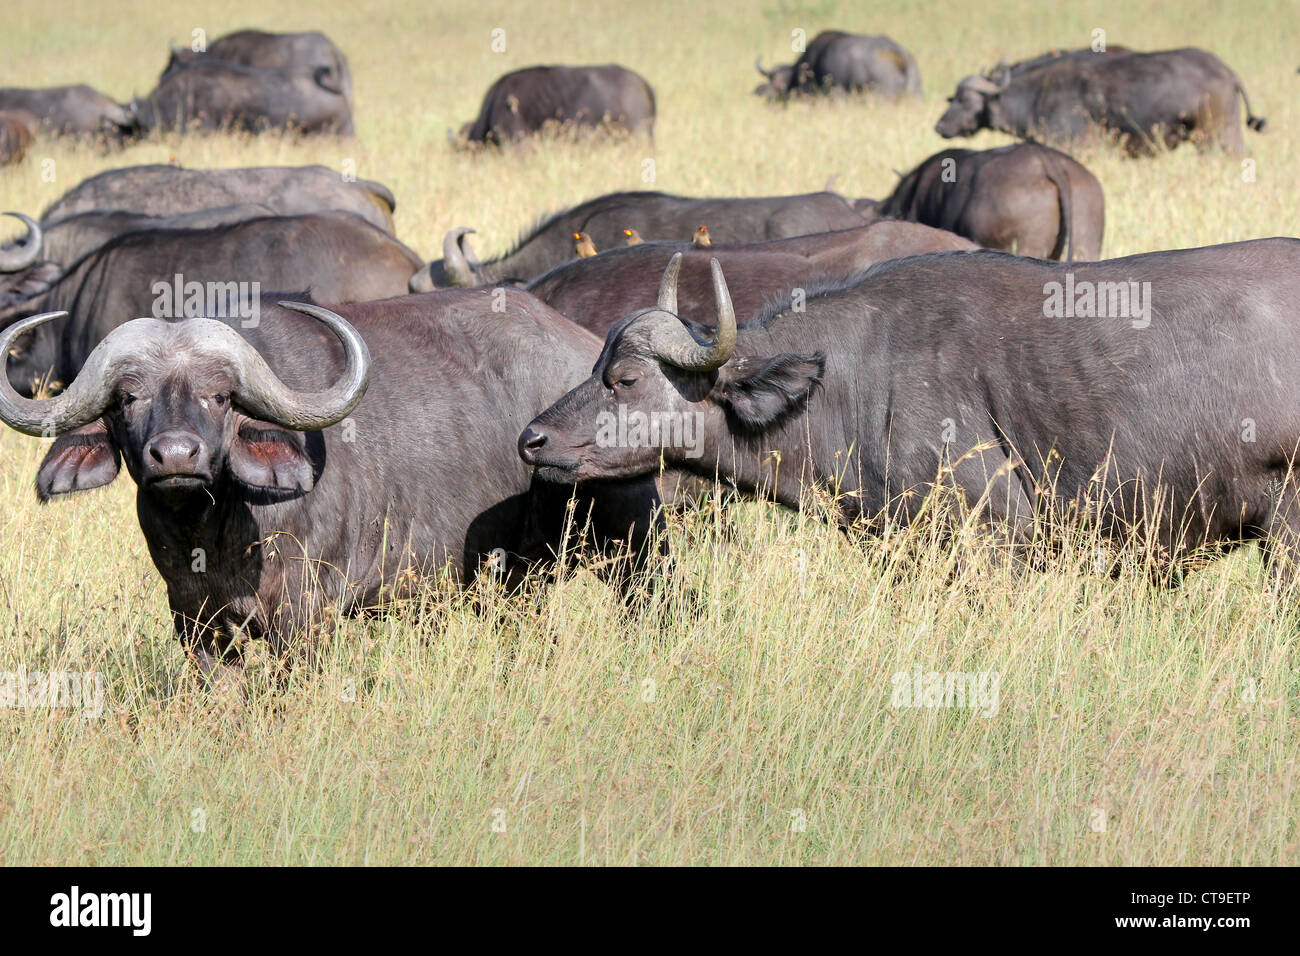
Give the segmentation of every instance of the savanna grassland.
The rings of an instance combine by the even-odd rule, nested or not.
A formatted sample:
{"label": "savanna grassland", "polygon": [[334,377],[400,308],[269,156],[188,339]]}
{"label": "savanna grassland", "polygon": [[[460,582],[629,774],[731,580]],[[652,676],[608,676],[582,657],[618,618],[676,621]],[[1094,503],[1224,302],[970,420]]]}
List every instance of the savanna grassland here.
{"label": "savanna grassland", "polygon": [[[1299,596],[1270,587],[1253,547],[1192,575],[1180,589],[1153,587],[1133,554],[1115,580],[1097,572],[1092,542],[1081,536],[1044,571],[1020,578],[962,563],[924,535],[853,542],[821,520],[750,503],[723,516],[707,506],[669,520],[677,560],[661,597],[628,613],[612,591],[578,567],[557,586],[504,597],[486,583],[467,596],[436,591],[374,620],[343,622],[316,673],[298,672],[284,693],[271,693],[265,659],[254,655],[248,709],[232,714],[196,691],[135,517],[130,480],[42,508],[31,485],[47,442],[0,434],[0,671],[92,671],[105,681],[102,716],[48,708],[0,708],[0,862],[9,864],[718,863],[1294,864],[1300,861]],[[1107,256],[1300,232],[1300,13],[1292,0],[1231,2],[814,2],[496,3],[7,0],[0,37],[0,86],[87,82],[120,100],[150,91],[173,43],[245,27],[326,30],[351,58],[359,141],[160,137],[116,153],[42,140],[23,165],[0,172],[0,208],[35,213],[84,177],[108,167],[177,159],[188,167],[320,163],[388,183],[398,196],[397,234],[428,257],[451,226],[474,225],[480,254],[501,252],[539,215],[609,190],[652,187],[685,194],[766,195],[834,187],[848,196],[884,196],[900,171],[946,145],[931,129],[958,78],[985,65],[1105,38],[1141,49],[1205,46],[1237,70],[1267,131],[1246,134],[1252,161],[1186,148],[1142,162],[1099,151],[1080,154],[1107,191]],[[659,110],[654,140],[547,141],[495,154],[451,150],[445,133],[471,118],[496,75],[534,62],[609,63],[635,68],[656,86]],[[887,33],[916,54],[926,86],[922,103],[827,102],[772,108],[752,97],[754,57],[788,62],[792,29]],[[909,708],[893,704],[894,674],[920,671],[997,674],[997,707]],[[492,52],[492,29],[505,30],[506,51]],[[973,145],[998,146],[1007,138],[984,132]]]}

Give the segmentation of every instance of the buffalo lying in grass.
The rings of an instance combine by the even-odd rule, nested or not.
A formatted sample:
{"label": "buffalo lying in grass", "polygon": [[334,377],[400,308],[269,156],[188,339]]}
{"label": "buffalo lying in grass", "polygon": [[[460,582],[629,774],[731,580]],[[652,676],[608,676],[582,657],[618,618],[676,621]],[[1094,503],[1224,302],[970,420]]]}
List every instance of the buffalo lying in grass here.
{"label": "buffalo lying in grass", "polygon": [[37,117],[41,122],[43,130],[55,135],[84,136],[101,136],[113,144],[135,134],[138,122],[129,109],[87,85],[81,84],[46,88],[0,88],[0,110],[23,110]]}
{"label": "buffalo lying in grass", "polygon": [[548,124],[594,127],[610,125],[651,136],[656,112],[654,92],[649,83],[635,72],[616,65],[598,66],[536,66],[512,72],[499,78],[486,93],[478,118],[461,129],[461,135],[467,142],[499,144],[518,140],[541,130]]}
{"label": "buffalo lying in grass", "polygon": [[336,84],[327,65],[308,72],[249,66],[218,60],[203,59],[185,68],[166,74],[154,91],[143,100],[133,100],[130,109],[142,132],[177,130],[230,131],[258,133],[274,129],[310,134],[354,135],[353,119],[346,91]]}
{"label": "buffalo lying in grass", "polygon": [[759,59],[755,67],[766,79],[753,92],[768,99],[784,100],[794,96],[839,93],[864,93],[896,98],[903,95],[921,96],[922,90],[920,71],[913,55],[887,36],[847,34],[841,31],[824,31],[817,35],[795,63],[766,70]]}
{"label": "buffalo lying in grass", "polygon": [[275,33],[257,30],[241,30],[219,37],[203,51],[188,49],[173,49],[161,79],[202,61],[223,61],[250,67],[297,71],[313,74],[323,68],[322,78],[330,87],[341,90],[350,110],[352,105],[352,82],[347,59],[337,45],[321,32]]}

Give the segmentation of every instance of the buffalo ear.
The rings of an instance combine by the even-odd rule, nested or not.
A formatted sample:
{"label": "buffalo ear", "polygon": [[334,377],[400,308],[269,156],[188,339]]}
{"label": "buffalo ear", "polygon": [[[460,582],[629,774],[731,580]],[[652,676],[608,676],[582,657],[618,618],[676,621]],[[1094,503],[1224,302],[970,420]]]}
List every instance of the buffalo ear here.
{"label": "buffalo ear", "polygon": [[990,129],[1004,129],[1008,128],[1007,115],[998,93],[984,94],[984,106],[987,118],[987,123]]}
{"label": "buffalo ear", "polygon": [[264,422],[245,421],[238,427],[227,456],[228,469],[240,483],[251,488],[289,493],[310,491],[314,485],[313,467],[304,449],[300,434]]}
{"label": "buffalo ear", "polygon": [[47,453],[37,473],[36,490],[40,501],[45,502],[56,496],[97,488],[111,483],[120,470],[120,455],[118,449],[109,436],[105,423],[101,419],[58,437]]}
{"label": "buffalo ear", "polygon": [[811,355],[784,353],[767,360],[752,371],[747,368],[724,369],[711,394],[715,402],[729,412],[745,431],[759,431],[770,428],[788,416],[799,411],[822,379],[825,369],[825,355],[819,352]]}

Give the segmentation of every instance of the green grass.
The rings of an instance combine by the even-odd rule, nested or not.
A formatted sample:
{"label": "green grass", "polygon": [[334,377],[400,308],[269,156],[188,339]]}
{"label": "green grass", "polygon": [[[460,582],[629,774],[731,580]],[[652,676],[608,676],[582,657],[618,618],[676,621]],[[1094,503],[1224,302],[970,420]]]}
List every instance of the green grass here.
{"label": "green grass", "polygon": [[[324,652],[321,669],[272,694],[264,659],[254,656],[248,710],[232,714],[195,691],[134,515],[131,482],[41,508],[31,485],[45,442],[0,434],[0,671],[97,671],[105,680],[105,714],[96,720],[49,708],[0,708],[0,863],[749,863],[1296,864],[1298,854],[1296,601],[1267,588],[1252,549],[1210,566],[1177,591],[1154,588],[1134,569],[1113,580],[1093,573],[1086,540],[1047,571],[1016,579],[979,565],[952,581],[950,552],[848,540],[816,519],[749,504],[722,522],[707,510],[672,519],[671,544],[681,560],[666,590],[695,597],[626,614],[610,590],[580,571],[550,590],[513,597],[432,593],[377,620],[345,622]],[[10,1],[0,42],[5,84],[87,81],[120,98],[150,90],[172,40],[248,26],[325,29],[346,49],[354,69],[359,144],[189,137],[145,142],[117,156],[43,141],[23,166],[0,172],[0,208],[36,212],[83,177],[108,167],[177,157],[188,166],[318,162],[389,183],[399,197],[398,234],[425,255],[434,255],[446,228],[475,225],[482,255],[502,250],[539,214],[614,188],[644,188],[644,160],[655,159],[655,188],[692,194],[768,194],[820,189],[833,174],[845,195],[884,195],[900,171],[946,145],[931,129],[958,78],[996,60],[1089,43],[1094,27],[1135,48],[1206,46],[1238,70],[1268,131],[1248,134],[1256,181],[1244,182],[1239,159],[1184,148],[1147,162],[1096,152],[1081,156],[1107,189],[1107,255],[1300,232],[1300,76],[1294,9],[1289,2],[1063,4],[1008,0],[979,9],[945,3],[563,4],[391,3],[177,4]],[[449,150],[445,130],[470,119],[494,76],[530,63],[618,61],[642,72],[656,87],[660,112],[653,149],[638,141],[551,142],[482,155]],[[769,109],[752,97],[754,54],[787,59],[791,28],[886,32],[917,54],[927,89],[923,104],[826,103]],[[997,714],[893,705],[893,674],[921,670],[998,673]],[[507,29],[507,53],[490,52],[490,30]]]}

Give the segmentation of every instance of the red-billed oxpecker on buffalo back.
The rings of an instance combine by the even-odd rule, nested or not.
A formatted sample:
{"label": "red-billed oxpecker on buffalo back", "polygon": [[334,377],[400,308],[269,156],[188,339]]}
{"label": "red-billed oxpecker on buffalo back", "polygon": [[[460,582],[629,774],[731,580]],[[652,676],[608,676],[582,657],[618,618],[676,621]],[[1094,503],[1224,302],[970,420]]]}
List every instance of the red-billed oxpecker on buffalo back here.
{"label": "red-billed oxpecker on buffalo back", "polygon": [[572,235],[576,232],[587,232],[598,249],[611,249],[623,243],[628,229],[650,237],[686,237],[702,222],[714,222],[713,240],[719,243],[755,242],[860,226],[864,221],[842,196],[826,192],[787,196],[731,198],[691,198],[652,192],[625,192],[604,195],[548,217],[529,230],[510,252],[481,264],[466,237],[475,230],[459,226],[444,237],[444,259],[433,262],[417,276],[418,291],[455,286],[526,284],[574,257]]}
{"label": "red-billed oxpecker on buffalo back", "polygon": [[954,149],[936,153],[904,175],[891,195],[884,200],[859,199],[853,206],[866,219],[885,218],[918,222],[967,237],[982,246],[1039,258],[1090,260],[1099,259],[1104,228],[1104,197],[1100,183],[1084,166],[1066,154],[1039,144],[1021,143],[982,151]]}
{"label": "red-billed oxpecker on buffalo back", "polygon": [[595,257],[573,261],[555,269],[528,286],[527,290],[572,320],[603,337],[617,319],[653,297],[671,257],[684,253],[677,294],[680,315],[708,325],[712,320],[714,301],[709,262],[714,257],[723,265],[737,313],[744,319],[758,313],[768,300],[821,286],[826,280],[856,276],[881,260],[938,251],[976,250],[975,243],[948,232],[909,222],[881,221],[868,226],[759,243],[716,245],[706,249],[682,242],[650,242],[609,250]]}
{"label": "red-billed oxpecker on buffalo back", "polygon": [[578,258],[585,258],[597,255],[597,250],[590,236],[585,233],[574,233],[573,238],[575,241],[575,253]]}
{"label": "red-billed oxpecker on buffalo back", "polygon": [[1252,114],[1243,85],[1235,73],[1214,55],[1194,47],[1147,53],[1115,48],[1104,51],[1072,50],[961,79],[935,129],[943,138],[968,137],[985,128],[1057,146],[1112,136],[1133,156],[1155,156],[1157,143],[1168,150],[1187,140],[1201,148],[1217,144],[1239,155],[1245,152],[1240,105],[1245,104],[1247,128],[1262,131],[1264,120]]}
{"label": "red-billed oxpecker on buffalo back", "polygon": [[[448,572],[454,580],[468,580],[487,569],[513,583],[535,562],[549,560],[561,546],[565,528],[590,526],[594,542],[618,549],[617,538],[637,551],[653,519],[657,496],[653,481],[576,491],[577,509],[568,509],[574,488],[537,483],[515,453],[515,438],[527,420],[588,374],[599,341],[521,292],[507,292],[508,322],[502,323],[489,291],[435,293],[336,307],[350,318],[304,301],[266,302],[259,326],[249,329],[209,319],[128,321],[107,334],[65,393],[45,400],[23,398],[0,375],[0,419],[25,435],[58,436],[37,472],[37,492],[43,500],[111,483],[123,462],[137,486],[137,512],[153,561],[165,582],[177,634],[207,680],[239,671],[244,638],[266,638],[281,657],[337,613],[360,614],[410,590],[420,576]],[[53,316],[27,318],[0,334],[0,354]]]}
{"label": "red-billed oxpecker on buffalo back", "polygon": [[[718,329],[713,333],[677,316],[676,256],[665,274],[657,306],[627,315],[612,327],[590,378],[534,420],[519,438],[520,454],[545,476],[562,480],[629,478],[676,466],[794,506],[830,490],[842,520],[877,529],[885,516],[911,520],[937,481],[990,522],[993,540],[1022,556],[1045,509],[1067,519],[1085,507],[1104,533],[1149,548],[1153,564],[1176,576],[1208,546],[1216,553],[1259,538],[1277,569],[1294,576],[1300,554],[1300,481],[1294,468],[1300,451],[1300,373],[1300,239],[1278,238],[1140,255],[1092,263],[1059,263],[986,251],[934,254],[884,262],[858,277],[809,292],[799,311],[787,296],[737,328],[722,270],[713,264]],[[609,422],[633,418],[661,425],[638,434],[673,435],[670,424],[690,419],[697,440],[689,455],[670,441],[608,441]],[[1251,442],[1241,440],[1242,420],[1252,420]]]}

